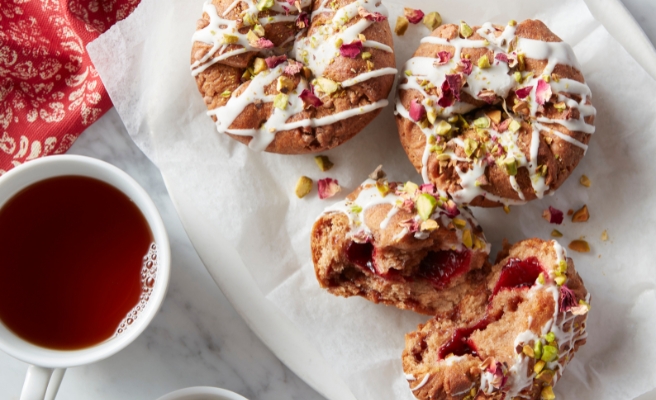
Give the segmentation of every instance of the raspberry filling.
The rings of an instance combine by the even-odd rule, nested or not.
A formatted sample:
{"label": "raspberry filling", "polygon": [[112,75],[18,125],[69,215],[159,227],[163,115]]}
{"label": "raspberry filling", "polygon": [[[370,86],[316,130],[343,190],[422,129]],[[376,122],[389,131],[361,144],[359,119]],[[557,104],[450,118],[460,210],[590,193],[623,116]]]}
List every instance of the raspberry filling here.
{"label": "raspberry filling", "polygon": [[[494,288],[490,301],[502,288],[518,288],[531,287],[538,278],[539,274],[544,271],[536,257],[531,257],[524,260],[516,258],[510,258],[502,270],[499,279]],[[469,338],[474,331],[486,329],[489,324],[500,319],[503,314],[495,318],[487,316],[474,325],[466,328],[457,328],[449,340],[441,346],[438,352],[439,359],[443,359],[450,354],[457,356],[461,356],[467,354],[478,356],[476,346]]]}
{"label": "raspberry filling", "polygon": [[358,243],[351,241],[346,248],[346,254],[347,258],[350,262],[359,266],[363,268],[369,269],[371,272],[376,273],[374,266],[373,255],[374,250],[374,246],[370,242],[362,243]]}
{"label": "raspberry filling", "polygon": [[437,289],[441,289],[447,286],[452,279],[463,274],[469,270],[471,259],[471,251],[466,251],[460,252],[452,250],[441,250],[443,251],[430,252],[421,262],[418,274],[421,277],[430,281]]}
{"label": "raspberry filling", "polygon": [[513,258],[509,259],[507,263],[502,270],[498,281],[493,291],[493,295],[497,294],[499,290],[510,287],[513,288],[529,287],[533,285],[538,278],[539,274],[543,271],[536,257],[531,257],[524,260]]}

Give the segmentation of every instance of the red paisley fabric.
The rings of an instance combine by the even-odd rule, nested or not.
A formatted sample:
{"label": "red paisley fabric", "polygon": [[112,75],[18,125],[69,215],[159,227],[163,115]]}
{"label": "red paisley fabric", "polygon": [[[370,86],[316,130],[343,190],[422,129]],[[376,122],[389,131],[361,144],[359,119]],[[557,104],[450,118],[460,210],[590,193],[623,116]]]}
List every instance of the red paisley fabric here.
{"label": "red paisley fabric", "polygon": [[17,165],[38,157],[65,152],[85,129],[113,106],[101,81],[86,52],[85,46],[117,21],[126,17],[138,6],[139,0],[0,0],[0,175]]}

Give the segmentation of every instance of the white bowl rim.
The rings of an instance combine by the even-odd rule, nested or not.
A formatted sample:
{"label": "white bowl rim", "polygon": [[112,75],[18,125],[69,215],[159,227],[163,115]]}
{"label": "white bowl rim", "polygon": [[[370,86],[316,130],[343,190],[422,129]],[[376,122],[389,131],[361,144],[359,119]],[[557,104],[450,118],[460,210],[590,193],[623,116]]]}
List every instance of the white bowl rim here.
{"label": "white bowl rim", "polygon": [[[184,397],[198,395],[204,395],[217,396],[212,400],[249,400],[238,394],[228,390],[214,387],[204,386],[197,386],[177,390],[169,393],[157,399],[158,400],[188,400]],[[211,397],[206,400],[212,399]]]}

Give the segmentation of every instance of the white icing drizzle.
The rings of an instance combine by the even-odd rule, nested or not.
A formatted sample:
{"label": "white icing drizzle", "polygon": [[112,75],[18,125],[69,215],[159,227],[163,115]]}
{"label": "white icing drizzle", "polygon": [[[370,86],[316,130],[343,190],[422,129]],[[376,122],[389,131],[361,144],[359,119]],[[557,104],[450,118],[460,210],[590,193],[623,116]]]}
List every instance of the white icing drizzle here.
{"label": "white icing drizzle", "polygon": [[411,389],[413,392],[420,389],[421,388],[427,383],[430,376],[430,374],[426,374],[418,385]]}
{"label": "white icing drizzle", "polygon": [[[532,129],[529,154],[524,155],[517,145],[518,134],[507,135],[508,131],[501,134],[490,129],[486,129],[492,137],[500,135],[507,139],[503,149],[512,143],[515,149],[512,154],[518,162],[517,166],[528,170],[533,190],[539,199],[550,190],[538,168],[537,163],[540,133],[548,132],[569,143],[586,151],[588,146],[575,138],[550,127],[545,124],[558,124],[573,132],[594,133],[595,127],[585,121],[586,117],[597,115],[595,108],[590,104],[591,92],[586,84],[570,79],[548,80],[552,93],[571,110],[576,108],[579,112],[579,119],[552,119],[537,116],[539,108],[536,93],[537,84],[543,75],[550,76],[557,65],[566,65],[581,70],[571,47],[566,42],[547,42],[515,37],[516,26],[506,26],[499,36],[495,36],[496,30],[491,23],[486,23],[476,32],[486,40],[472,40],[457,38],[449,40],[431,36],[423,38],[421,42],[453,47],[454,54],[446,64],[438,65],[439,59],[430,57],[413,57],[404,65],[404,70],[410,72],[406,82],[399,85],[398,90],[416,90],[424,97],[422,103],[428,111],[432,110],[438,114],[438,121],[474,110],[474,105],[459,100],[445,108],[438,105],[438,92],[426,90],[433,87],[440,88],[446,79],[446,74],[455,74],[461,59],[462,50],[468,48],[486,48],[494,52],[495,56],[501,54],[514,59],[520,54],[527,58],[548,61],[541,75],[536,77],[524,76],[521,85],[511,76],[508,63],[490,59],[490,67],[482,69],[478,67],[476,60],[472,60],[473,67],[470,75],[462,75],[467,82],[461,91],[477,99],[481,99],[478,95],[484,90],[494,92],[496,97],[506,98],[511,91],[530,86],[532,90],[525,100],[529,103]],[[466,172],[456,165],[456,170],[459,176],[461,189],[450,194],[457,203],[468,203],[478,196],[508,205],[524,203],[525,197],[514,176],[509,175],[509,181],[520,200],[495,196],[485,190],[477,182],[485,173],[488,164],[483,160],[457,157],[453,150],[447,150],[442,153],[448,155],[450,161],[466,162],[470,164]],[[422,157],[422,176],[425,182],[429,182],[427,165],[435,142],[441,139],[430,124],[425,124],[423,128],[416,122],[426,138],[426,144]],[[395,113],[412,122],[408,112],[397,96]],[[454,137],[451,142],[463,148],[464,142]],[[576,101],[565,94],[579,96],[581,101]],[[512,42],[517,43],[514,50],[510,48]]]}
{"label": "white icing drizzle", "polygon": [[[278,49],[262,49],[255,47],[249,41],[246,33],[239,33],[237,21],[225,18],[240,2],[245,6],[241,16],[248,14],[257,16],[259,11],[254,0],[235,0],[219,17],[216,7],[208,0],[203,4],[203,10],[209,17],[208,25],[194,33],[192,40],[212,45],[211,49],[191,66],[192,75],[195,76],[220,61],[239,54],[252,51],[274,54],[284,50],[293,39],[295,42],[289,54],[310,68],[316,77],[322,76],[326,68],[340,54],[337,39],[347,44],[360,39],[361,33],[375,22],[362,18],[346,28],[346,24],[358,15],[359,9],[363,8],[369,12],[387,15],[384,5],[366,0],[357,0],[337,10],[326,8],[326,0],[312,14],[310,19],[319,13],[334,12],[332,19],[317,28],[311,37],[302,38],[303,31],[285,41]],[[306,118],[291,122],[286,122],[292,117],[304,111],[304,103],[298,96],[303,90],[310,87],[304,77],[288,98],[288,103],[284,110],[274,107],[267,121],[259,128],[251,129],[231,129],[230,126],[248,105],[258,102],[273,102],[276,95],[265,95],[265,88],[281,76],[287,63],[283,63],[276,68],[256,74],[248,83],[248,87],[237,96],[232,93],[226,105],[209,111],[208,115],[217,117],[216,127],[219,132],[242,136],[252,136],[249,147],[259,151],[264,151],[274,139],[277,132],[304,127],[318,127],[332,124],[336,122],[385,107],[389,103],[386,99],[319,118]],[[298,12],[293,6],[291,10],[278,1],[268,10],[281,13],[257,19],[262,26],[279,22],[294,22],[298,17]],[[338,84],[344,88],[352,86],[380,76],[397,74],[397,70],[393,68],[381,68],[361,73]],[[362,45],[388,52],[393,52],[391,47],[375,41],[365,40]],[[224,43],[224,35],[230,35],[237,47],[228,51],[229,45]],[[310,6],[313,0],[301,0],[301,9]]]}
{"label": "white icing drizzle", "polygon": [[405,379],[409,381],[413,381],[416,380],[415,376],[412,374],[405,374]]}

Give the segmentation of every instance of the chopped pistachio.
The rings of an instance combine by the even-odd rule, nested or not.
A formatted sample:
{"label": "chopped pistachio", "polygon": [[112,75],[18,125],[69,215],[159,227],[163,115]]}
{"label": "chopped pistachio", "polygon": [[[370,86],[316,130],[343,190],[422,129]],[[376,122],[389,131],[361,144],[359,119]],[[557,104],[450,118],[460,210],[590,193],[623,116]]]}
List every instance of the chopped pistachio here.
{"label": "chopped pistachio", "polygon": [[536,380],[537,379],[548,384],[550,384],[553,382],[553,378],[555,374],[555,372],[551,370],[545,369],[544,369],[536,376]]}
{"label": "chopped pistachio", "polygon": [[358,35],[358,39],[363,43],[367,40],[365,35],[361,33],[359,34]]}
{"label": "chopped pistachio", "polygon": [[579,239],[575,240],[573,240],[568,246],[569,249],[579,252],[590,252],[590,247],[587,241]]}
{"label": "chopped pistachio", "polygon": [[542,356],[542,351],[543,347],[542,342],[538,340],[538,341],[535,342],[534,347],[535,358],[539,360]]}
{"label": "chopped pistachio", "polygon": [[545,282],[545,278],[543,273],[541,272],[538,276],[537,280],[539,284],[543,285]]}
{"label": "chopped pistachio", "polygon": [[438,224],[435,220],[431,219],[422,222],[420,226],[421,231],[433,231],[439,228]]}
{"label": "chopped pistachio", "polygon": [[374,63],[370,60],[366,60],[367,70],[370,71],[374,69]]}
{"label": "chopped pistachio", "polygon": [[525,67],[525,58],[523,53],[518,53],[517,55],[518,63],[518,67],[519,71],[524,71]]}
{"label": "chopped pistachio", "polygon": [[518,23],[514,20],[510,20],[508,23],[509,26],[516,26],[517,24]]}
{"label": "chopped pistachio", "polygon": [[317,165],[321,171],[327,171],[331,169],[334,165],[330,160],[328,156],[322,155],[318,155],[320,156],[315,156],[314,159]]}
{"label": "chopped pistachio", "polygon": [[502,115],[500,110],[493,110],[489,111],[486,111],[485,113],[488,118],[495,123],[500,123]]}
{"label": "chopped pistachio", "polygon": [[460,24],[460,35],[465,38],[467,38],[473,35],[473,30],[468,24],[463,21],[461,21]]}
{"label": "chopped pistachio", "polygon": [[464,219],[458,218],[454,218],[452,221],[457,228],[461,229],[465,227],[466,226],[466,222]]}
{"label": "chopped pistachio", "polygon": [[451,131],[452,127],[449,123],[443,120],[441,120],[435,127],[435,132],[437,135],[444,136],[446,135]]}
{"label": "chopped pistachio", "polygon": [[264,59],[262,58],[256,58],[254,62],[253,70],[254,74],[258,74],[268,69],[268,67]]}
{"label": "chopped pistachio", "polygon": [[416,201],[416,205],[417,209],[419,215],[424,221],[429,219],[432,214],[434,209],[437,204],[437,200],[431,195],[427,193],[421,193],[418,197]]}
{"label": "chopped pistachio", "polygon": [[558,349],[555,347],[550,345],[546,345],[544,346],[543,347],[543,351],[540,359],[545,362],[551,362],[557,359],[558,357]]}
{"label": "chopped pistachio", "polygon": [[419,190],[419,186],[416,184],[412,182],[409,181],[405,183],[403,187],[404,192],[412,196]]}
{"label": "chopped pistachio", "polygon": [[477,118],[477,119],[473,121],[473,125],[477,128],[486,129],[484,128],[489,128],[490,124],[490,119],[486,116],[482,116],[484,117]]}
{"label": "chopped pistachio", "polygon": [[552,386],[544,386],[541,391],[541,400],[555,400],[556,398],[555,394],[554,394]]}
{"label": "chopped pistachio", "polygon": [[361,54],[361,58],[365,60],[367,60],[371,58],[371,56],[372,56],[370,52],[362,52]]}
{"label": "chopped pistachio", "polygon": [[508,126],[509,131],[513,133],[517,132],[521,127],[521,125],[520,123],[513,119]]}
{"label": "chopped pistachio", "polygon": [[277,109],[285,110],[287,107],[289,96],[283,93],[278,93],[274,98],[274,102],[273,100],[274,107],[279,108]]}
{"label": "chopped pistachio", "polygon": [[484,69],[492,67],[491,66],[488,56],[485,54],[478,59],[477,64],[480,69]]}
{"label": "chopped pistachio", "polygon": [[296,184],[295,191],[295,193],[298,198],[302,198],[308,194],[309,194],[312,188],[313,182],[309,177],[303,176],[301,177],[300,177]]}
{"label": "chopped pistachio", "polygon": [[342,38],[338,38],[335,42],[335,46],[336,48],[340,48],[343,44],[343,40]]}
{"label": "chopped pistachio", "polygon": [[241,77],[242,81],[246,81],[251,79],[253,75],[253,69],[251,68],[249,68],[245,70]]}
{"label": "chopped pistachio", "polygon": [[409,25],[409,22],[407,18],[403,16],[399,16],[397,19],[395,28],[394,29],[395,33],[399,36],[403,36],[407,29]]}
{"label": "chopped pistachio", "polygon": [[563,237],[563,234],[559,231],[555,229],[553,231],[552,229],[551,236],[554,237]]}
{"label": "chopped pistachio", "polygon": [[279,92],[286,94],[293,90],[295,85],[293,80],[283,75],[278,78],[276,88]]}
{"label": "chopped pistachio", "polygon": [[559,102],[554,104],[554,107],[556,110],[561,112],[565,110],[567,107],[565,102]]}
{"label": "chopped pistachio", "polygon": [[230,97],[232,92],[229,90],[225,90],[225,91],[221,93],[221,97],[225,98],[229,98]]}
{"label": "chopped pistachio", "polygon": [[408,70],[405,70],[404,73],[406,76],[412,76],[412,71]]}
{"label": "chopped pistachio", "polygon": [[432,31],[434,30],[442,24],[442,19],[441,15],[437,12],[429,12],[429,13],[425,15],[422,22],[428,29]]}
{"label": "chopped pistachio", "polygon": [[524,345],[522,350],[525,355],[529,357],[534,358],[535,356],[535,354],[532,347],[528,345]]}
{"label": "chopped pistachio", "polygon": [[536,374],[541,372],[544,368],[546,364],[544,361],[540,360],[538,360],[534,365],[534,371]]}
{"label": "chopped pistachio", "polygon": [[573,213],[572,218],[572,222],[585,222],[589,220],[589,212],[586,204],[582,208]]}
{"label": "chopped pistachio", "polygon": [[509,214],[510,212],[510,207],[507,205],[503,205],[503,209],[506,214]]}
{"label": "chopped pistachio", "polygon": [[522,77],[521,72],[517,71],[516,70],[513,74],[513,78],[514,78],[516,82],[521,83],[522,79]]}
{"label": "chopped pistachio", "polygon": [[554,342],[556,338],[555,333],[551,331],[545,335],[545,340],[548,342]]}
{"label": "chopped pistachio", "polygon": [[591,186],[591,182],[589,178],[585,175],[582,175],[580,179],[580,184],[586,187],[590,187]]}
{"label": "chopped pistachio", "polygon": [[357,214],[363,211],[362,207],[356,204],[354,204],[351,208],[351,212]]}
{"label": "chopped pistachio", "polygon": [[554,279],[554,280],[558,286],[561,286],[566,282],[567,278],[568,277],[564,276],[560,275],[562,276],[556,276]]}
{"label": "chopped pistachio", "polygon": [[427,112],[426,117],[431,124],[435,124],[437,117],[437,111],[433,108],[432,107],[427,110]]}
{"label": "chopped pistachio", "polygon": [[223,37],[223,43],[226,44],[234,44],[238,42],[239,40],[239,39],[236,35],[226,34],[224,32]]}
{"label": "chopped pistachio", "polygon": [[472,139],[468,138],[467,137],[464,141],[464,150],[467,156],[471,157],[478,147],[478,142]]}
{"label": "chopped pistachio", "polygon": [[470,249],[472,248],[473,243],[471,231],[468,229],[467,229],[463,231],[462,237],[462,241],[465,246]]}
{"label": "chopped pistachio", "polygon": [[242,19],[245,24],[245,25],[249,25],[252,26],[257,24],[258,20],[256,15],[250,13],[246,13],[242,18]]}
{"label": "chopped pistachio", "polygon": [[609,238],[607,231],[608,230],[604,230],[601,235],[601,240],[603,241],[607,241]]}
{"label": "chopped pistachio", "polygon": [[252,29],[252,30],[257,36],[262,37],[265,35],[265,31],[262,25],[258,24],[256,24]]}
{"label": "chopped pistachio", "polygon": [[327,94],[331,94],[335,92],[339,89],[339,84],[329,79],[321,77],[317,78],[317,84],[322,92],[326,93]]}
{"label": "chopped pistachio", "polygon": [[274,0],[259,0],[256,5],[256,8],[260,11],[262,11],[270,9],[274,4]]}
{"label": "chopped pistachio", "polygon": [[558,264],[558,272],[562,274],[566,272],[568,267],[567,264],[568,263],[564,260],[560,260]]}
{"label": "chopped pistachio", "polygon": [[517,160],[513,157],[508,157],[503,161],[503,165],[506,171],[509,175],[513,176],[517,174]]}

